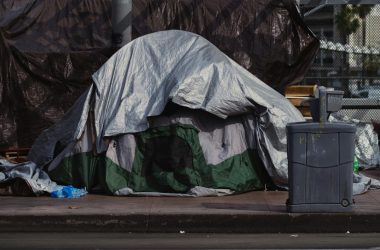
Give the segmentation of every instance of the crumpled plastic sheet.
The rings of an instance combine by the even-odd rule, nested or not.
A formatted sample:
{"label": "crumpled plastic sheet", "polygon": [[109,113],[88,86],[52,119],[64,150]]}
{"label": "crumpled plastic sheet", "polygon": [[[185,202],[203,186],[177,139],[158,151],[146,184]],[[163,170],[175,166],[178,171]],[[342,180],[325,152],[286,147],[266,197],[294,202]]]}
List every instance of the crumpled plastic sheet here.
{"label": "crumpled plastic sheet", "polygon": [[76,188],[70,185],[69,186],[65,186],[57,185],[53,192],[50,193],[52,198],[79,198],[86,195],[88,193],[86,189],[84,188]]}
{"label": "crumpled plastic sheet", "polygon": [[[329,116],[329,121],[341,121],[353,124],[355,125],[357,129],[355,137],[355,155],[358,159],[360,168],[368,169],[376,167],[380,162],[380,153],[378,141],[378,136],[374,129],[372,124],[362,122],[356,119],[351,119],[348,117],[335,113]],[[380,189],[380,181],[366,176],[361,173],[358,174],[354,173],[353,178],[353,195],[358,195],[366,192],[370,189]]]}
{"label": "crumpled plastic sheet", "polygon": [[85,189],[81,189],[70,186],[62,186],[51,180],[47,173],[39,168],[35,163],[30,161],[22,163],[12,163],[4,159],[0,159],[0,184],[6,184],[11,183],[13,179],[20,178],[25,180],[31,189],[34,194],[39,195],[46,193],[44,192],[50,193],[52,197],[57,198],[78,198],[84,196],[88,193]]}
{"label": "crumpled plastic sheet", "polygon": [[22,163],[14,164],[4,159],[0,159],[0,184],[9,182],[16,178],[21,178],[26,181],[32,190],[36,195],[43,194],[45,191],[50,193],[56,190],[58,186],[54,181],[52,181],[46,172],[37,167],[35,163],[30,161]]}
{"label": "crumpled plastic sheet", "polygon": [[380,181],[373,178],[368,177],[360,173],[358,174],[354,173],[353,178],[353,195],[356,195],[364,193],[371,189],[379,189],[380,187]]}
{"label": "crumpled plastic sheet", "polygon": [[329,121],[341,121],[353,124],[355,125],[357,129],[355,139],[355,154],[358,159],[360,168],[367,169],[373,168],[380,164],[380,154],[378,136],[374,129],[373,125],[370,123],[364,123],[359,120],[355,119],[351,119],[348,117],[335,113],[330,116]]}

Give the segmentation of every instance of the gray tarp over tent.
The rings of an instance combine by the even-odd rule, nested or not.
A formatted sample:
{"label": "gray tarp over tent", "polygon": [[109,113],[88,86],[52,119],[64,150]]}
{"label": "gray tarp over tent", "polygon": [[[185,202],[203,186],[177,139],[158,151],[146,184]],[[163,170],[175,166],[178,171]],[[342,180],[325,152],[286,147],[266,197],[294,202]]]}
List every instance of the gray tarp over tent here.
{"label": "gray tarp over tent", "polygon": [[250,152],[257,152],[268,174],[277,185],[286,185],[287,177],[286,136],[285,127],[288,122],[303,121],[303,116],[284,97],[240,66],[205,39],[193,33],[173,30],[153,33],[134,40],[115,53],[93,76],[93,84],[61,121],[42,133],[33,146],[28,158],[47,170],[52,179],[64,184],[85,185],[90,189],[100,184],[113,194],[127,194],[133,192],[157,192],[184,193],[197,186],[215,189],[227,189],[231,191],[246,191],[263,187],[260,165]]}

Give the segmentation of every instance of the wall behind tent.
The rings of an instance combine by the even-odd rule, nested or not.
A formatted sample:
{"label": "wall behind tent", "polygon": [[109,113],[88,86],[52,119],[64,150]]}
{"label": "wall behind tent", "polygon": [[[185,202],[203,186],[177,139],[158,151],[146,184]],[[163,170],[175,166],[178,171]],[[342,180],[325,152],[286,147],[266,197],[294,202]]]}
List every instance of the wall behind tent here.
{"label": "wall behind tent", "polygon": [[[50,126],[62,116],[91,82],[91,75],[113,54],[111,21],[112,9],[111,0],[2,0],[0,6],[0,148],[17,147],[29,147],[42,130]],[[185,30],[200,34],[213,43],[229,56],[265,82],[280,91],[288,84],[292,84],[302,81],[319,47],[318,41],[303,23],[293,2],[274,0],[270,1],[256,0],[184,0],[180,1],[168,0],[133,0],[132,17],[132,37],[136,38],[143,35],[160,30],[177,29]]]}

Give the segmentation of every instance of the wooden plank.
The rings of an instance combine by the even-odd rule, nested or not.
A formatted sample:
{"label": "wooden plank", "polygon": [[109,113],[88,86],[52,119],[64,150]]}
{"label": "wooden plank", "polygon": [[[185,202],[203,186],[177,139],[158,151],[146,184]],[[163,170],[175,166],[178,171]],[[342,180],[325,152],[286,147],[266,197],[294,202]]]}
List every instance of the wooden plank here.
{"label": "wooden plank", "polygon": [[315,92],[317,88],[317,85],[294,85],[286,87],[285,92],[285,97],[311,97],[315,96]]}

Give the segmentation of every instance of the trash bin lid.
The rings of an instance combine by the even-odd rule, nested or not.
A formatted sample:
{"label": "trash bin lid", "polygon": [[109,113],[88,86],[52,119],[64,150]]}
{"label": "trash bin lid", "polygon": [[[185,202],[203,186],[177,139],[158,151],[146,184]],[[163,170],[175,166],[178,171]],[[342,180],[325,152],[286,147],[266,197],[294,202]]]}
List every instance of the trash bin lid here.
{"label": "trash bin lid", "polygon": [[331,122],[320,124],[322,123],[310,122],[299,122],[295,123],[288,123],[287,126],[287,132],[290,133],[355,133],[356,129],[355,125],[347,123],[341,122]]}

